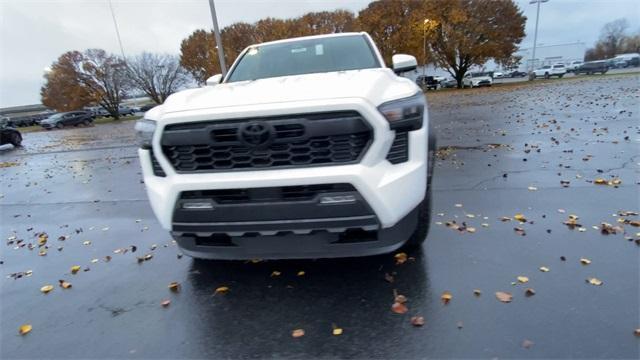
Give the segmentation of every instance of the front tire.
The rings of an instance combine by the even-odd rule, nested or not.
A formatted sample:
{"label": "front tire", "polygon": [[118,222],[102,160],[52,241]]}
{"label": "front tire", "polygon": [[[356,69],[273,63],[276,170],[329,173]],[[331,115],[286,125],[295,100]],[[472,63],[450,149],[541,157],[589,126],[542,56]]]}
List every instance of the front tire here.
{"label": "front tire", "polygon": [[545,79],[549,79],[550,77],[549,73],[545,73],[544,76]]}
{"label": "front tire", "polygon": [[22,138],[20,134],[18,133],[14,133],[11,138],[10,141],[11,144],[15,147],[21,147]]}
{"label": "front tire", "polygon": [[64,127],[64,124],[62,123],[58,123],[57,125],[56,123],[56,128],[61,129],[65,128]]}

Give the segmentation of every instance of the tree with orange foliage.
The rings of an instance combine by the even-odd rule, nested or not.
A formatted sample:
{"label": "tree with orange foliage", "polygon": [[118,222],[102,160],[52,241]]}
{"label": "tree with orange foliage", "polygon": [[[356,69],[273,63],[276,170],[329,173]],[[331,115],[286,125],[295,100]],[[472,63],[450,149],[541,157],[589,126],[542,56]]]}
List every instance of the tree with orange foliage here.
{"label": "tree with orange foliage", "polygon": [[421,9],[415,13],[412,19],[414,23],[425,24],[424,19],[428,19],[426,31],[426,40],[429,46],[430,53],[436,65],[447,70],[456,80],[460,89],[464,75],[473,65],[482,65],[492,58],[498,62],[505,62],[513,55],[524,36],[526,18],[516,4],[511,0],[498,0],[494,1],[478,0],[431,0],[423,3]]}
{"label": "tree with orange foliage", "polygon": [[69,51],[60,56],[57,61],[52,64],[49,71],[44,74],[46,84],[42,86],[40,91],[42,104],[50,108],[63,112],[76,110],[88,105],[93,101],[88,89],[81,85],[76,72],[76,65],[82,57],[81,53],[77,51]]}

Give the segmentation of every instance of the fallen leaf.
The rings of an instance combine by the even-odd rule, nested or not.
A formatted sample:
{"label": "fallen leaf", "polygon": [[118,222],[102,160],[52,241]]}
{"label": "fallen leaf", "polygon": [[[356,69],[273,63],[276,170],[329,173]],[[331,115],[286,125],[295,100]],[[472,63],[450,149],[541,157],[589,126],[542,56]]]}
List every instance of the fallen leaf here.
{"label": "fallen leaf", "polygon": [[396,265],[399,265],[405,263],[407,260],[407,254],[403,252],[401,252],[394,255],[394,258],[396,262]]}
{"label": "fallen leaf", "polygon": [[305,275],[305,271],[298,271],[297,276],[301,277]]}
{"label": "fallen leaf", "polygon": [[172,302],[168,299],[163,300],[160,304],[163,307],[168,307],[170,304]]}
{"label": "fallen leaf", "polygon": [[543,266],[538,269],[542,272],[548,272],[551,270],[547,267]]}
{"label": "fallen leaf", "polygon": [[32,331],[32,326],[29,324],[24,324],[19,327],[19,334],[21,335],[25,335]]}
{"label": "fallen leaf", "polygon": [[583,265],[587,265],[591,264],[591,260],[590,260],[586,258],[581,258],[580,261],[582,264]]}
{"label": "fallen leaf", "polygon": [[395,313],[399,314],[403,314],[407,312],[408,310],[408,308],[403,304],[398,302],[394,302],[391,308],[391,310]]}
{"label": "fallen leaf", "polygon": [[413,326],[419,327],[424,325],[425,323],[424,317],[420,316],[414,316],[412,317],[411,317],[410,321]]}
{"label": "fallen leaf", "polygon": [[171,282],[168,286],[169,289],[174,292],[179,292],[180,290],[180,284],[177,282]]}
{"label": "fallen leaf", "polygon": [[462,329],[463,327],[463,323],[462,321],[458,321],[456,324],[456,325],[458,329]]}
{"label": "fallen leaf", "polygon": [[607,183],[608,182],[604,179],[600,178],[596,178],[594,181],[594,184],[602,185],[606,185]]}
{"label": "fallen leaf", "polygon": [[403,295],[399,294],[400,295],[396,295],[394,299],[394,302],[401,303],[403,304],[407,302],[407,298]]}
{"label": "fallen leaf", "polygon": [[535,290],[531,288],[527,288],[525,291],[525,296],[529,297],[535,295]]}
{"label": "fallen leaf", "polygon": [[527,220],[523,214],[519,213],[514,216],[514,219],[520,222],[526,222]]}
{"label": "fallen leaf", "polygon": [[517,278],[518,282],[523,283],[527,283],[529,280],[529,278],[525,276],[518,276]]}
{"label": "fallen leaf", "polygon": [[53,290],[54,287],[51,285],[46,285],[42,287],[41,287],[40,291],[46,294]]}
{"label": "fallen leaf", "polygon": [[281,272],[279,271],[273,271],[270,276],[273,277],[277,277],[281,275]]}
{"label": "fallen leaf", "polygon": [[63,288],[64,289],[68,289],[72,287],[72,285],[71,283],[64,280],[59,280],[59,286]]}
{"label": "fallen leaf", "polygon": [[507,292],[496,292],[495,294],[497,299],[502,302],[507,303],[511,302],[513,295]]}
{"label": "fallen leaf", "polygon": [[394,277],[388,273],[385,273],[384,279],[386,279],[384,280],[390,283],[393,283],[394,281]]}
{"label": "fallen leaf", "polygon": [[292,331],[292,337],[297,338],[301,337],[305,335],[305,331],[302,329],[296,329]]}
{"label": "fallen leaf", "polygon": [[640,338],[640,328],[638,328],[634,330],[634,334],[635,336],[639,336]]}
{"label": "fallen leaf", "polygon": [[444,291],[441,296],[441,300],[445,305],[449,303],[450,302],[452,298],[452,294],[448,291]]}
{"label": "fallen leaf", "polygon": [[477,289],[474,289],[473,292],[474,295],[478,297],[481,295],[481,290]]}
{"label": "fallen leaf", "polygon": [[535,344],[532,341],[528,340],[524,340],[522,344],[522,347],[526,349],[532,348],[531,347]]}
{"label": "fallen leaf", "polygon": [[77,265],[75,265],[71,267],[71,272],[72,274],[76,274],[81,268],[81,266]]}
{"label": "fallen leaf", "polygon": [[342,328],[334,327],[332,331],[332,335],[337,336],[342,335],[343,331],[343,329]]}
{"label": "fallen leaf", "polygon": [[603,284],[603,281],[600,280],[596,278],[588,278],[586,281],[591,284],[597,286],[599,286]]}
{"label": "fallen leaf", "polygon": [[229,290],[230,289],[226,286],[222,286],[217,288],[216,288],[214,292],[214,296],[216,294],[226,294]]}
{"label": "fallen leaf", "polygon": [[85,241],[84,240],[83,245],[90,245],[91,243],[91,241]]}
{"label": "fallen leaf", "polygon": [[538,188],[533,186],[529,186],[528,189],[530,191],[537,191],[538,189]]}

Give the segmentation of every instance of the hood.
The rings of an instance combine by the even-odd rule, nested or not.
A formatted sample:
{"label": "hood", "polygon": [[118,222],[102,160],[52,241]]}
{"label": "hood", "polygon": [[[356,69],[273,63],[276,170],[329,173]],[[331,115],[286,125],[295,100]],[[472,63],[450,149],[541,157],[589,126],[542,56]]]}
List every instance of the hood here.
{"label": "hood", "polygon": [[395,99],[412,95],[420,89],[408,79],[396,76],[390,69],[384,68],[371,69],[298,75],[219,84],[215,86],[207,86],[196,89],[187,90],[171,95],[164,104],[153,109],[152,115],[192,110],[206,109],[286,102],[329,99],[352,97],[365,98],[376,106],[389,99]]}

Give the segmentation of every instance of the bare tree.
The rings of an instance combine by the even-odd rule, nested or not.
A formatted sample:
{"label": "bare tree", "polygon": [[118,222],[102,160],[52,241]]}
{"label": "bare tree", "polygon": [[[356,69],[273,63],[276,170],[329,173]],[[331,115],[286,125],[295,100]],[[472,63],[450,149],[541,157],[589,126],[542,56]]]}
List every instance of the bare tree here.
{"label": "bare tree", "polygon": [[155,103],[162,104],[168,96],[177,91],[189,83],[189,79],[187,71],[181,66],[179,57],[167,54],[154,54],[145,52],[138,56],[127,60],[127,68],[129,76],[133,86],[148,95]]}
{"label": "bare tree", "polygon": [[89,49],[84,52],[80,62],[77,67],[78,77],[79,81],[88,89],[91,94],[93,99],[98,103],[116,119],[119,119],[119,106],[125,96],[130,84],[127,75],[126,66],[124,61],[116,56],[107,53],[101,49]]}
{"label": "bare tree", "polygon": [[604,55],[607,57],[612,57],[618,54],[621,48],[626,37],[625,33],[629,25],[626,19],[620,18],[604,25],[601,31],[600,41],[603,45],[605,49],[606,54]]}

